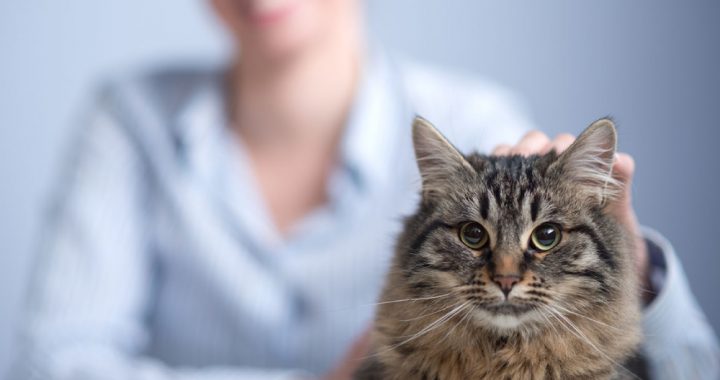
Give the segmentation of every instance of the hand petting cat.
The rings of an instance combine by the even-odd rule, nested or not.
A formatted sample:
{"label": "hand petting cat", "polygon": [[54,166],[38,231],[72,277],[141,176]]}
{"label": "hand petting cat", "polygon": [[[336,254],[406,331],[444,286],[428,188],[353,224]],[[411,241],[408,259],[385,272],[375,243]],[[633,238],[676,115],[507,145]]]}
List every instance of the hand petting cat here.
{"label": "hand petting cat", "polygon": [[[649,289],[648,258],[647,246],[640,232],[639,224],[632,203],[632,181],[635,169],[635,161],[629,154],[617,152],[615,159],[615,163],[613,167],[613,176],[618,179],[623,186],[622,195],[608,204],[611,214],[615,215],[620,223],[635,237],[635,253],[637,272],[643,289]],[[494,148],[491,155],[510,155],[517,154],[527,156],[535,154],[544,154],[554,149],[557,153],[561,153],[575,141],[575,136],[568,134],[559,134],[552,140],[545,134],[536,130],[528,132],[515,146],[503,144]],[[646,295],[647,291],[642,293]]]}
{"label": "hand petting cat", "polygon": [[361,336],[356,339],[352,346],[348,349],[340,363],[327,374],[320,379],[322,380],[351,380],[353,375],[363,361],[368,355],[370,347],[370,336],[371,330],[369,327]]}

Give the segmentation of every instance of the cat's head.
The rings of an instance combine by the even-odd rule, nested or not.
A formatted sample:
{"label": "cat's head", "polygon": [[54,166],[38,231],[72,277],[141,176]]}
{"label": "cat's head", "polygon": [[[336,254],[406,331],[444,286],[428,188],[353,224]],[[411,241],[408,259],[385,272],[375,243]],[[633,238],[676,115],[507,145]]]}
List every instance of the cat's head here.
{"label": "cat's head", "polygon": [[417,162],[422,179],[422,200],[418,212],[409,218],[399,245],[399,268],[411,289],[420,297],[450,294],[446,299],[452,305],[463,305],[481,325],[504,331],[541,326],[554,318],[552,314],[591,313],[618,300],[623,292],[631,292],[631,258],[622,229],[606,211],[606,203],[620,193],[620,184],[611,174],[616,146],[616,132],[612,121],[603,118],[589,126],[566,151],[558,155],[554,151],[542,156],[510,156],[498,157],[475,154],[463,155],[426,120],[417,118],[412,129]]}

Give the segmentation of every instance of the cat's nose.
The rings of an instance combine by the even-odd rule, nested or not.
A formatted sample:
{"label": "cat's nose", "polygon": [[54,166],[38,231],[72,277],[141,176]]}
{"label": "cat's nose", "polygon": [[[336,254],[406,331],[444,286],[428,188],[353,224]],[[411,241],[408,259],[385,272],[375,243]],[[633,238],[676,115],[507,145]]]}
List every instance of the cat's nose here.
{"label": "cat's nose", "polygon": [[521,277],[515,274],[497,274],[493,276],[493,280],[500,288],[504,294],[507,299],[510,292],[515,285],[519,282]]}

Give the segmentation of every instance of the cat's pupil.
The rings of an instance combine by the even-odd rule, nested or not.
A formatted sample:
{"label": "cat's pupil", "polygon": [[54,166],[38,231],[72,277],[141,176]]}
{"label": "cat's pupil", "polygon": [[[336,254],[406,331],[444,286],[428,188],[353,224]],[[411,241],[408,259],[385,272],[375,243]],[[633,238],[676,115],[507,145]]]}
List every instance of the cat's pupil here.
{"label": "cat's pupil", "polygon": [[486,230],[479,224],[475,222],[468,222],[461,227],[460,234],[460,238],[463,243],[467,246],[472,249],[478,249],[482,247],[487,242],[488,238]]}
{"label": "cat's pupil", "polygon": [[472,244],[476,244],[480,243],[483,239],[484,235],[484,230],[480,227],[476,225],[472,225],[465,229],[465,237],[468,242]]}
{"label": "cat's pupil", "polygon": [[536,239],[540,244],[544,246],[548,246],[552,245],[555,241],[557,237],[557,232],[555,228],[549,226],[547,227],[543,227],[539,228],[536,232]]}

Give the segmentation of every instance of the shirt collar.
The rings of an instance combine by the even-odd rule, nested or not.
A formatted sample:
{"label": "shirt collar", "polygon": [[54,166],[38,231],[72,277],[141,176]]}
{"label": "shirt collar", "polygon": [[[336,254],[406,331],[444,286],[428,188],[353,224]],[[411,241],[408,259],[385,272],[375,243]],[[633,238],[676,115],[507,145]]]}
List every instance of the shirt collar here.
{"label": "shirt collar", "polygon": [[179,112],[176,122],[177,132],[177,137],[185,144],[191,145],[196,142],[198,137],[208,132],[207,130],[215,126],[223,126],[226,122],[225,85],[226,69],[222,69],[214,68],[205,76],[206,80],[198,82],[189,92],[186,102]]}
{"label": "shirt collar", "polygon": [[218,149],[218,140],[225,131],[227,124],[224,83],[225,70],[218,69],[208,76],[209,79],[201,83],[190,93],[186,104],[179,113],[175,125],[175,137],[179,144],[180,150],[179,155],[184,159],[191,170],[207,179],[211,176]]}
{"label": "shirt collar", "polygon": [[[397,74],[393,69],[386,56],[379,51],[367,55],[361,74],[360,82],[347,121],[340,145],[341,166],[350,172],[357,185],[364,189],[370,189],[387,181],[389,173],[388,164],[394,145],[398,142],[399,132],[408,128],[401,128],[401,123],[405,122],[402,91]],[[212,156],[218,136],[227,135],[223,130],[228,124],[226,104],[225,70],[217,70],[210,80],[199,86],[190,96],[185,106],[178,115],[176,137],[179,141],[189,165],[206,173],[210,170]]]}
{"label": "shirt collar", "polygon": [[388,160],[392,157],[393,148],[398,141],[400,131],[405,131],[401,124],[405,121],[404,98],[397,73],[393,71],[388,59],[379,51],[369,55],[363,70],[360,85],[350,112],[341,143],[341,154],[343,165],[353,173],[358,184],[363,188],[371,188],[386,182],[390,173]]}

